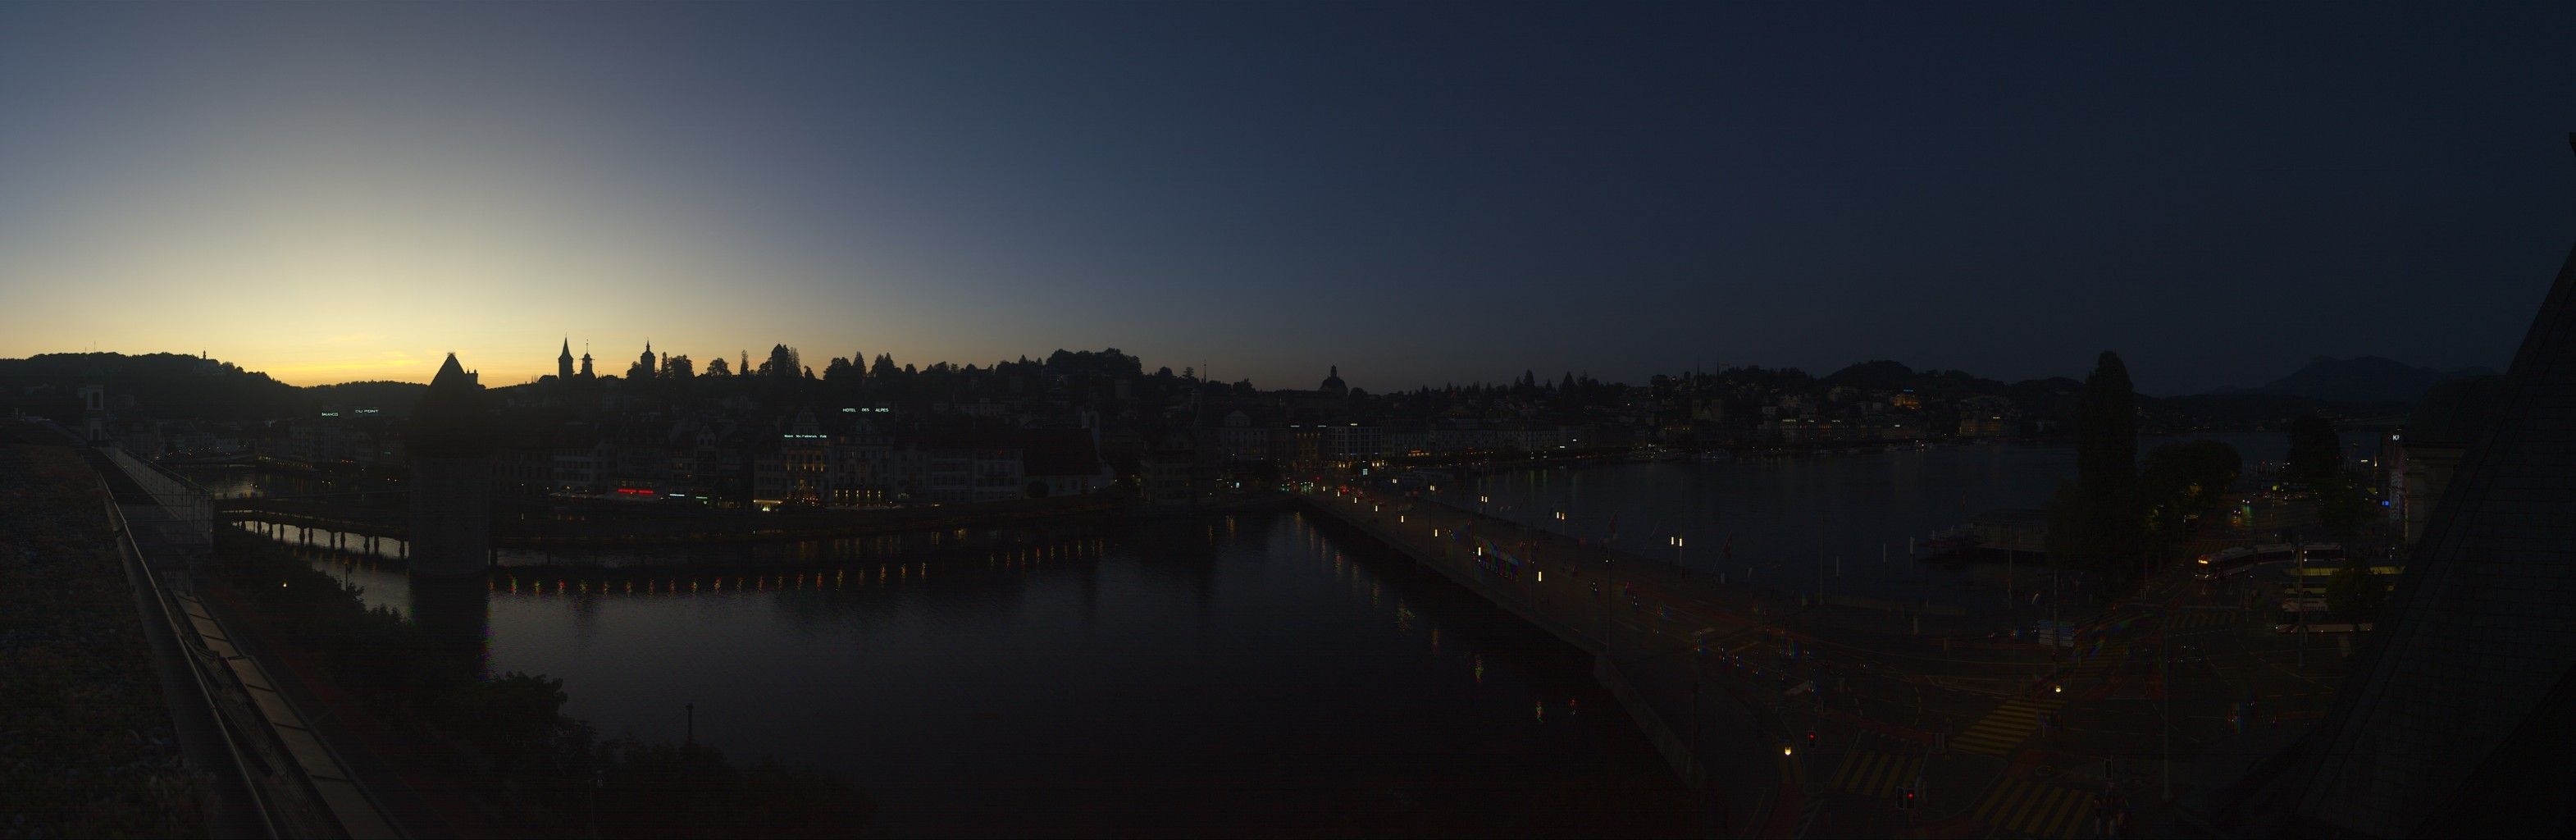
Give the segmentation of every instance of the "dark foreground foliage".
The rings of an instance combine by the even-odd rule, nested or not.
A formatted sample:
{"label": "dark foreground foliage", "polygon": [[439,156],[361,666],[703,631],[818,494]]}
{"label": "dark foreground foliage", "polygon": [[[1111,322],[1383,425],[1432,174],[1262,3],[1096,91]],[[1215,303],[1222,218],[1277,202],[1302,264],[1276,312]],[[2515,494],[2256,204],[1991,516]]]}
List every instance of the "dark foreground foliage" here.
{"label": "dark foreground foliage", "polygon": [[234,531],[218,531],[218,549],[236,586],[254,597],[287,635],[312,644],[338,684],[402,711],[427,739],[460,745],[454,771],[497,800],[542,811],[562,834],[612,836],[760,837],[848,836],[867,832],[874,810],[869,796],[844,779],[766,763],[736,768],[718,751],[702,746],[598,738],[589,724],[560,714],[567,697],[561,680],[514,672],[489,677],[477,673],[479,651],[383,607],[367,608],[356,588],[315,569],[272,541]]}
{"label": "dark foreground foliage", "polygon": [[185,771],[120,556],[110,540],[102,493],[91,470],[67,447],[0,445],[0,837],[197,836],[206,833],[197,801],[201,783]]}

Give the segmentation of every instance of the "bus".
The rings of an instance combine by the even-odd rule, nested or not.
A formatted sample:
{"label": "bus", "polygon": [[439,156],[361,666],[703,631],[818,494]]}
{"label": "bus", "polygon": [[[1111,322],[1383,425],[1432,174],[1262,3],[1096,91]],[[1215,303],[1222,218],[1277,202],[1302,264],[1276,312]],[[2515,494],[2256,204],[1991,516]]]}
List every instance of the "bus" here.
{"label": "bus", "polygon": [[2230,578],[2264,564],[2297,562],[2302,552],[2308,564],[2327,563],[2338,564],[2345,557],[2342,547],[2335,543],[2321,543],[2302,546],[2286,543],[2278,543],[2254,546],[2242,546],[2201,555],[2195,561],[2201,568],[2196,577],[2205,580]]}
{"label": "bus", "polygon": [[[2343,566],[2339,563],[2329,566],[2310,565],[2300,568],[2288,569],[2287,573],[2293,577],[2307,578],[2328,577],[2341,571]],[[2366,571],[2371,575],[2381,577],[2391,577],[2402,574],[2403,566],[2369,566]]]}

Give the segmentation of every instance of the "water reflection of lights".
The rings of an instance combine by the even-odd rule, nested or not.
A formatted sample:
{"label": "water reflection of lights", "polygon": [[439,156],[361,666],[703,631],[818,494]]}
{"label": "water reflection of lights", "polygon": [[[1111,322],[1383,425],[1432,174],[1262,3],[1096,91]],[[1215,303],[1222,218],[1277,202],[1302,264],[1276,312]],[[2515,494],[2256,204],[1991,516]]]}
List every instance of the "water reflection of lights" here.
{"label": "water reflection of lights", "polygon": [[[729,587],[736,592],[824,589],[827,583],[823,569],[767,574],[656,578],[629,578],[612,574],[595,578],[562,576],[550,580],[532,575],[522,582],[523,571],[497,572],[486,579],[487,593],[517,595],[523,593],[537,596],[637,594],[636,581],[642,581],[645,595],[681,595],[684,579],[689,593],[705,591],[724,593]],[[1046,559],[1096,556],[1105,549],[1105,539],[1086,538],[1061,543],[1024,546],[1004,555],[996,552],[988,562],[988,567],[1009,567],[1025,573],[1043,568]],[[374,563],[330,553],[312,553],[306,559],[322,570],[341,572],[343,579],[359,568],[376,571]],[[880,563],[877,577],[880,583],[928,578],[930,563],[925,560],[902,564]],[[830,576],[829,587],[837,591],[847,587],[850,568],[835,568]],[[863,567],[858,582],[863,587],[867,582]]]}

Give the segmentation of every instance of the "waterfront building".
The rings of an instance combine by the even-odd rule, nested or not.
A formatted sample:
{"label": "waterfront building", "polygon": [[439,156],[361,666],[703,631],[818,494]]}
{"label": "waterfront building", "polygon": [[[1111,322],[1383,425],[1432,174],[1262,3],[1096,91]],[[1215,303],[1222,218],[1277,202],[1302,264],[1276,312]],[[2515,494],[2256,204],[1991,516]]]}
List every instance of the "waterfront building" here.
{"label": "waterfront building", "polygon": [[754,463],[752,504],[763,509],[822,506],[828,497],[827,477],[830,460],[830,436],[823,433],[820,421],[810,410],[801,410],[785,424],[783,429],[760,444],[752,455]]}
{"label": "waterfront building", "polygon": [[1024,471],[1030,496],[1053,497],[1082,495],[1107,490],[1114,476],[1101,458],[1089,432],[1082,429],[1030,429],[1023,432]]}
{"label": "waterfront building", "polygon": [[1280,434],[1272,434],[1273,460],[1286,471],[1302,474],[1321,469],[1325,466],[1325,432],[1321,426],[1291,424]]}
{"label": "waterfront building", "polygon": [[592,429],[584,429],[582,433],[567,434],[552,454],[552,483],[557,492],[588,495],[605,492],[608,488],[608,467],[615,459],[614,448],[610,441]]}
{"label": "waterfront building", "polygon": [[872,419],[851,409],[845,409],[840,423],[831,430],[826,453],[825,504],[834,507],[861,507],[883,505],[889,501],[881,471],[886,452],[891,446],[891,437],[880,430]]}
{"label": "waterfront building", "polygon": [[1164,434],[1156,445],[1146,453],[1140,463],[1141,490],[1145,501],[1160,504],[1187,503],[1213,487],[1214,464],[1203,456],[1207,454],[1190,429],[1176,429]]}
{"label": "waterfront building", "polygon": [[1239,409],[1228,412],[1222,420],[1217,435],[1222,462],[1231,467],[1267,461],[1270,455],[1269,428],[1254,424],[1250,415]]}
{"label": "waterfront building", "polygon": [[2395,446],[2382,448],[2391,458],[2386,467],[2390,476],[2392,515],[2402,526],[2405,544],[2411,546],[2420,539],[2435,507],[2452,479],[2475,431],[2490,423],[2499,409],[2504,376],[2483,376],[2447,380],[2431,388],[2402,429],[2394,435]]}
{"label": "waterfront building", "polygon": [[929,501],[936,503],[962,503],[1006,500],[1025,497],[1026,493],[1021,449],[988,439],[978,440],[965,439],[942,442],[925,448],[923,454],[927,475]]}
{"label": "waterfront building", "polygon": [[1379,456],[1384,452],[1384,429],[1373,424],[1347,423],[1325,427],[1327,456],[1331,460],[1348,462],[1365,460]]}

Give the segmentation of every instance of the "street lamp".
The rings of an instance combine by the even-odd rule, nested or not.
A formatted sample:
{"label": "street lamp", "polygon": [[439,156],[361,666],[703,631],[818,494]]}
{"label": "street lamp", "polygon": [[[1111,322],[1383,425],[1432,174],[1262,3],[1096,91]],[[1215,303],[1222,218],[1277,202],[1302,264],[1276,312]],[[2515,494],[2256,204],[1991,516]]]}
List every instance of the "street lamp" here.
{"label": "street lamp", "polygon": [[1678,534],[1670,538],[1669,543],[1676,549],[1675,554],[1674,569],[1677,571],[1682,562],[1682,553],[1685,543],[1684,538]]}
{"label": "street lamp", "polygon": [[2299,640],[2299,653],[2298,668],[2304,670],[2305,653],[2307,646],[2307,617],[2309,605],[2306,600],[2307,577],[2304,572],[2305,551],[2303,535],[2294,534],[2293,539],[2294,556],[2297,566],[2297,581],[2294,586],[2297,591],[2291,602],[2298,608]]}

